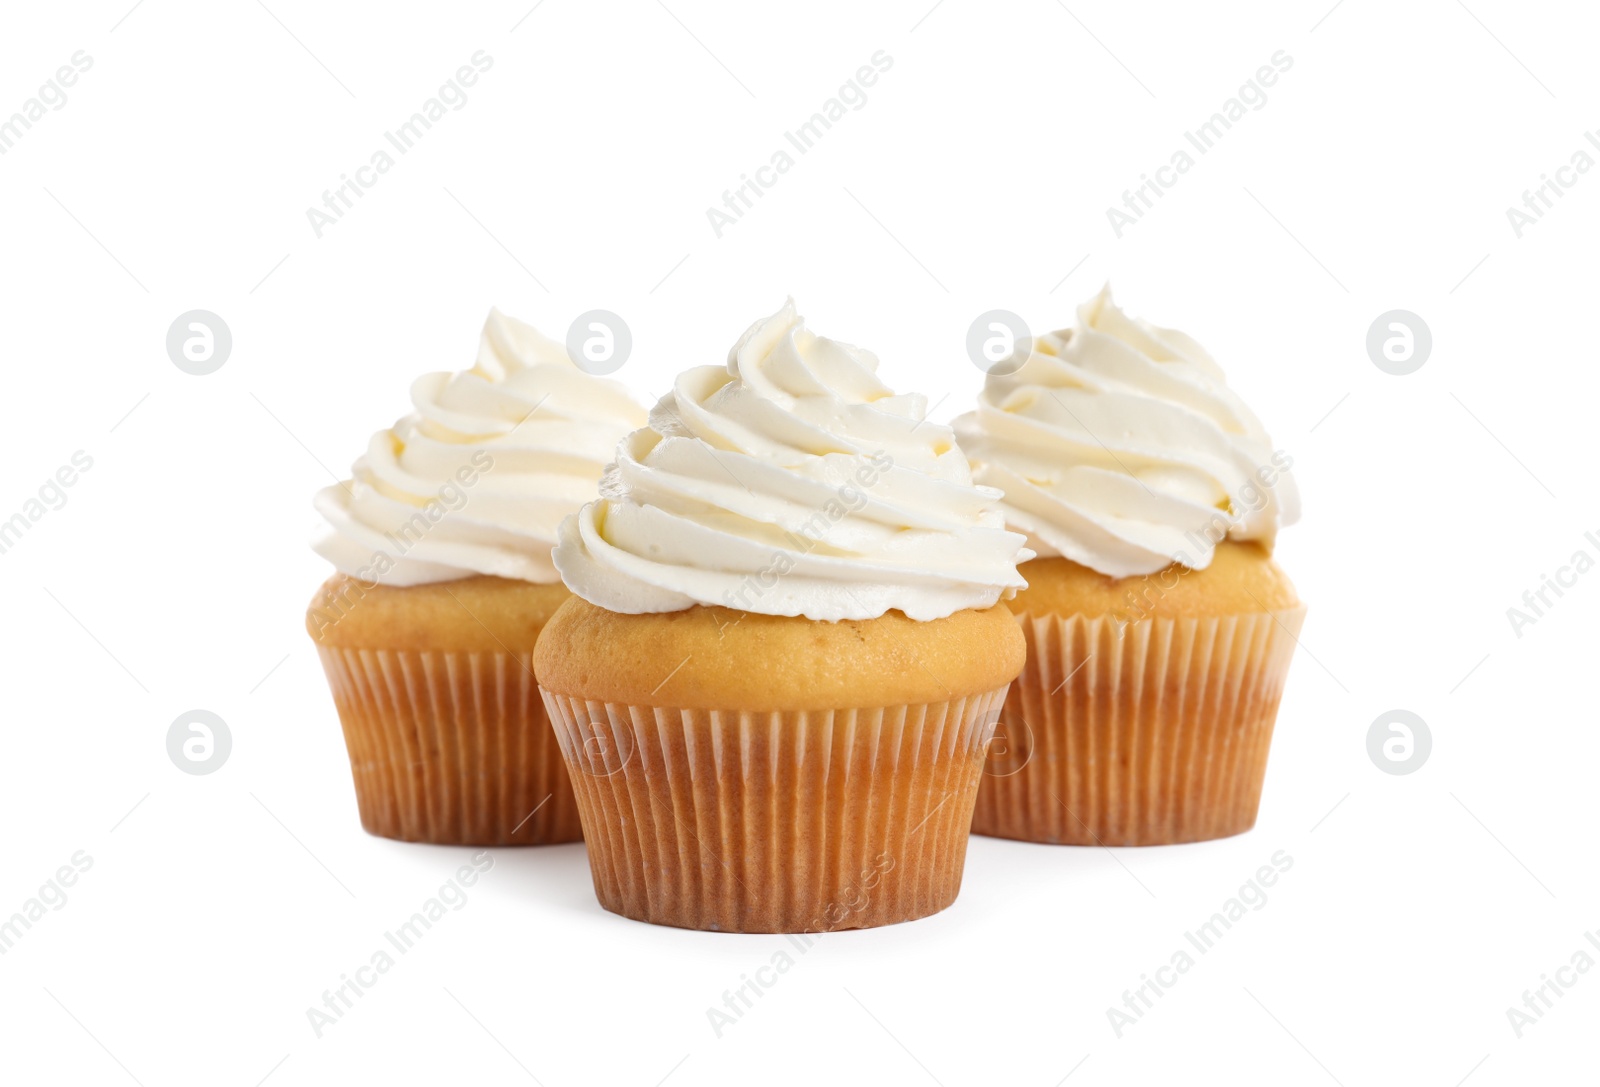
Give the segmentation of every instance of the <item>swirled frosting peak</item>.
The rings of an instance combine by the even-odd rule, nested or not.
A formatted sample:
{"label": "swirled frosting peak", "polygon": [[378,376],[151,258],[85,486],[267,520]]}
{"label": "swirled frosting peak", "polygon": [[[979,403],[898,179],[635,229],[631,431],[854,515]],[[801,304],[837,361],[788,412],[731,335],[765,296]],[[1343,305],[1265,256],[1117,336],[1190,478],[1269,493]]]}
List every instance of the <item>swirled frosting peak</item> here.
{"label": "swirled frosting peak", "polygon": [[702,366],[684,371],[650,414],[649,426],[625,438],[601,486],[601,498],[564,522],[554,560],[569,588],[592,603],[618,613],[675,612],[698,604],[818,620],[866,619],[897,609],[916,620],[934,620],[967,608],[987,608],[1024,586],[1016,564],[1029,556],[1021,535],[1005,530],[995,489],[977,486],[949,427],[925,421],[925,397],[895,393],[879,379],[873,353],[810,333],[790,299],[776,314],[755,322],[732,348],[725,366]]}
{"label": "swirled frosting peak", "polygon": [[1299,500],[1288,455],[1275,449],[1260,422],[1227,386],[1221,370],[1201,346],[1184,333],[1131,318],[1113,304],[1108,287],[1077,309],[1078,327],[1037,337],[1030,357],[1016,373],[988,378],[976,411],[956,421],[956,431],[974,463],[976,480],[1004,490],[1007,524],[1028,535],[1029,546],[1042,556],[1063,556],[1112,577],[1149,574],[1175,562],[1194,569],[1206,568],[1220,539],[1256,540],[1271,548],[1279,527],[1299,519]]}
{"label": "swirled frosting peak", "polygon": [[406,586],[483,574],[543,583],[560,580],[550,556],[561,520],[590,500],[620,438],[645,421],[645,412],[619,383],[585,374],[569,358],[565,347],[493,309],[484,327],[475,366],[465,371],[429,373],[411,385],[412,412],[370,439],[366,452],[354,462],[351,479],[318,492],[314,504],[328,524],[312,546],[342,571],[370,583]]}

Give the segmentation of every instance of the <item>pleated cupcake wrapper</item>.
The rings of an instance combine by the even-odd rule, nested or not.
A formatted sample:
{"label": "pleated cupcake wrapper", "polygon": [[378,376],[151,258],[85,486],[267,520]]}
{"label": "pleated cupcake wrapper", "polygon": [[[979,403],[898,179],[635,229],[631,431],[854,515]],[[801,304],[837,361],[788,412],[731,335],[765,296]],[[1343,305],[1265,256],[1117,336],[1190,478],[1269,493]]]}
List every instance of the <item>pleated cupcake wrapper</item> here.
{"label": "pleated cupcake wrapper", "polygon": [[1085,845],[1152,845],[1207,840],[1241,833],[1255,825],[1278,703],[1306,608],[1205,619],[1119,619],[1018,615],[1028,646],[1028,660],[1005,705],[997,731],[994,754],[979,792],[973,824],[974,833],[1039,842]]}
{"label": "pleated cupcake wrapper", "polygon": [[343,727],[363,826],[373,834],[406,841],[492,845],[543,844],[581,840],[581,827],[569,777],[532,673],[531,654],[432,652],[318,647]]}
{"label": "pleated cupcake wrapper", "polygon": [[641,921],[703,930],[806,933],[884,925],[930,915],[950,905],[959,891],[974,801],[985,751],[1007,688],[928,705],[827,711],[747,712],[668,709],[589,701],[543,692],[576,791],[597,895],[604,908]]}

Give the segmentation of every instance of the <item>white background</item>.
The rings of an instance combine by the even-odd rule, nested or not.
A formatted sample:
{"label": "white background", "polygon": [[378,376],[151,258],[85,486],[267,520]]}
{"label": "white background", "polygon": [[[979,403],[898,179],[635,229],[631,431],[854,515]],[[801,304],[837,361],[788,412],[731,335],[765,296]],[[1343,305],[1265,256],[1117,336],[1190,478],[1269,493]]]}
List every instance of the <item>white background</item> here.
{"label": "white background", "polygon": [[[0,118],[82,49],[94,60],[68,97],[0,158],[0,307],[7,367],[0,518],[12,515],[79,449],[94,465],[1,561],[7,741],[0,763],[0,916],[15,910],[80,849],[94,866],[0,961],[0,1078],[15,1082],[624,1084],[941,1083],[1509,1084],[1592,1081],[1600,969],[1578,983],[1519,1040],[1505,1013],[1599,931],[1594,673],[1600,573],[1589,573],[1519,639],[1505,613],[1597,533],[1593,252],[1600,172],[1585,176],[1519,240],[1505,210],[1582,147],[1599,85],[1591,11],[1504,0],[1124,6],[1096,0],[732,6],[699,0],[359,5],[99,1],[7,6],[0,18]],[[1195,334],[1295,460],[1307,511],[1278,551],[1311,608],[1283,704],[1259,825],[1247,836],[1198,846],[1107,852],[973,839],[961,898],[942,916],[884,930],[829,935],[719,1039],[705,1012],[784,945],[780,937],[715,935],[642,926],[595,905],[582,846],[500,851],[471,896],[319,1040],[305,1015],[459,866],[468,851],[388,843],[360,831],[339,727],[301,615],[326,566],[308,550],[312,496],[399,413],[417,373],[467,366],[491,303],[560,337],[575,314],[601,306],[627,318],[636,348],[620,376],[652,400],[682,367],[719,361],[745,326],[793,294],[816,330],[875,349],[892,385],[926,391],[942,420],[969,408],[980,378],[961,346],[972,317],[998,306],[1056,328],[1108,278],[1129,310]],[[304,214],[480,48],[493,70],[321,240]],[[1281,49],[1294,67],[1145,218],[1116,238],[1104,213]],[[1254,911],[1120,1039],[1105,1015],[1279,849],[1295,865]],[[704,214],[880,49],[894,67],[747,215],[717,239]],[[235,738],[231,760],[211,777],[180,774],[164,748],[170,721],[193,707],[220,713]],[[165,355],[167,325],[195,307],[225,318],[235,347],[217,374],[185,375]],[[1363,345],[1377,314],[1412,309],[1432,327],[1433,354],[1415,375],[1380,373]],[[1394,707],[1423,715],[1435,748],[1415,775],[1382,774],[1365,752],[1370,722]]]}

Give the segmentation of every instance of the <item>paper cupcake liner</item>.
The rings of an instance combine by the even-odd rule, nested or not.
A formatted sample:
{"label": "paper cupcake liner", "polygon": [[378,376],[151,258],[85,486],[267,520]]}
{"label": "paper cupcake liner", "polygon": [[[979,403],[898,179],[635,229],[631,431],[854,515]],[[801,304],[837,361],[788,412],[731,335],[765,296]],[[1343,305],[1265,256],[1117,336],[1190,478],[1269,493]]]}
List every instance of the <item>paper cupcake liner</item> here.
{"label": "paper cupcake liner", "polygon": [[960,887],[972,810],[987,745],[1007,689],[1003,687],[980,695],[935,704],[829,711],[748,712],[669,709],[589,701],[543,692],[574,783],[598,899],[606,909],[640,921],[702,930],[802,933],[884,925],[930,915],[951,905]]}
{"label": "paper cupcake liner", "polygon": [[1008,760],[993,758],[980,790],[973,823],[974,833],[1045,843],[1118,846],[1170,844],[1227,837],[1250,829],[1255,823],[1277,709],[1305,607],[1285,611],[1199,619],[1142,619],[1123,624],[1113,618],[1018,615],[1028,646],[1028,660],[1003,709],[996,737],[1012,751]]}
{"label": "paper cupcake liner", "polygon": [[546,844],[581,840],[581,827],[567,771],[535,683],[530,654],[353,649],[325,646],[318,647],[343,727],[363,826],[374,835],[414,842],[484,845]]}

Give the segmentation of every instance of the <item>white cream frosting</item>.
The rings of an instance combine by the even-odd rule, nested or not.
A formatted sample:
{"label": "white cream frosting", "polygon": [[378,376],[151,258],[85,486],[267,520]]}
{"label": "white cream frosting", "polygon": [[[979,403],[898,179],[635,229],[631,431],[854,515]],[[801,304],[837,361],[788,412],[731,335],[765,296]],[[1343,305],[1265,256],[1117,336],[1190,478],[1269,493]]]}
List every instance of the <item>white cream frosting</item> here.
{"label": "white cream frosting", "polygon": [[1258,541],[1271,548],[1280,527],[1299,519],[1299,499],[1288,455],[1275,449],[1260,422],[1225,383],[1223,373],[1204,349],[1186,334],[1129,317],[1113,304],[1108,287],[1078,308],[1078,327],[1037,337],[1028,361],[1013,374],[988,377],[976,411],[956,420],[956,432],[973,462],[976,480],[1004,490],[1007,524],[1028,536],[1029,546],[1041,556],[1063,556],[1114,578],[1149,574],[1177,561],[1195,570],[1207,567],[1221,538]]}
{"label": "white cream frosting", "polygon": [[550,556],[561,520],[590,500],[620,438],[644,422],[647,414],[620,383],[585,374],[570,359],[564,346],[494,309],[484,325],[475,366],[465,371],[427,373],[410,387],[414,411],[371,438],[366,453],[354,462],[351,479],[318,492],[314,505],[328,523],[312,546],[340,570],[370,583],[407,586],[485,574],[542,583],[560,580]]}
{"label": "white cream frosting", "polygon": [[967,608],[988,608],[1025,585],[1016,564],[1029,557],[1021,535],[1005,530],[997,491],[973,484],[970,468],[949,427],[925,421],[926,399],[918,394],[896,394],[876,377],[878,359],[870,352],[807,331],[791,299],[775,315],[755,322],[733,346],[725,366],[696,367],[681,374],[650,415],[650,425],[623,440],[601,486],[601,498],[564,522],[554,559],[569,589],[592,603],[618,613],[675,612],[698,604],[818,620],[867,619],[896,608],[916,620],[934,620]]}

